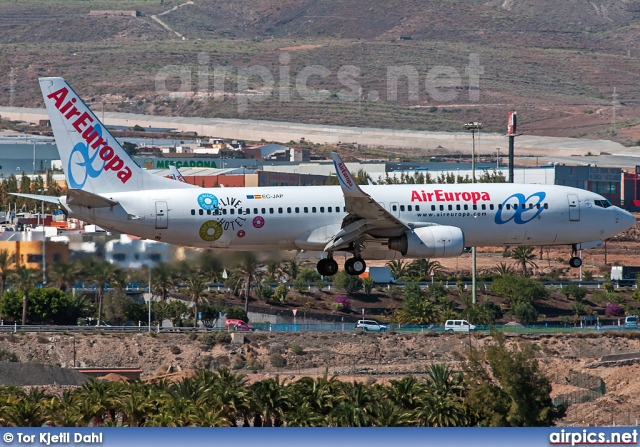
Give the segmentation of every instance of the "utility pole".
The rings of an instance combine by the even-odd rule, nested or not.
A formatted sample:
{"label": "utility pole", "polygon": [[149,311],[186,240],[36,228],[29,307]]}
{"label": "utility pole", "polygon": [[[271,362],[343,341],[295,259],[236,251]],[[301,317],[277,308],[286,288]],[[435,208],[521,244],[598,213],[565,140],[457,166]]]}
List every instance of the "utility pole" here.
{"label": "utility pole", "polygon": [[[472,183],[476,184],[475,169],[475,133],[479,131],[482,127],[482,124],[477,122],[472,122],[464,125],[465,130],[472,131]],[[472,304],[477,304],[477,296],[476,275],[477,271],[476,264],[476,247],[472,245]]]}

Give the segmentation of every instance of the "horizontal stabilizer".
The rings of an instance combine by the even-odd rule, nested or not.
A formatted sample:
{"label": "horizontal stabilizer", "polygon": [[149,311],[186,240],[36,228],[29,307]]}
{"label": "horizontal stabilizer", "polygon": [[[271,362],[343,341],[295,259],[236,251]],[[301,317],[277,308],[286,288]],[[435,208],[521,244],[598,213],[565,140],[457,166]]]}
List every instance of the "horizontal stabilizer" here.
{"label": "horizontal stabilizer", "polygon": [[87,191],[75,189],[69,189],[67,193],[67,197],[66,201],[67,205],[91,208],[103,208],[115,206],[119,202],[111,200],[99,195],[91,193]]}
{"label": "horizontal stabilizer", "polygon": [[8,193],[15,196],[24,197],[30,199],[41,201],[49,202],[50,203],[59,204],[60,202],[59,200],[60,198],[56,196],[50,196],[33,194],[13,193]]}

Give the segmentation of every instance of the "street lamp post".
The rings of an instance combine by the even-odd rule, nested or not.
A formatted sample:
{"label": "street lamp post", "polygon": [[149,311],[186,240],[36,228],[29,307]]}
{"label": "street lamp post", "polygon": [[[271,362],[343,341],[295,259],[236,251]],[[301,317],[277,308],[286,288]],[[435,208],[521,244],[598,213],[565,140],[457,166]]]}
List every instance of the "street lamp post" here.
{"label": "street lamp post", "polygon": [[[482,127],[482,124],[478,122],[471,122],[464,125],[465,130],[471,131],[472,135],[472,183],[476,183],[475,170],[475,133],[479,131]],[[472,245],[472,304],[477,304],[477,294],[476,275],[477,271],[476,264],[476,247]]]}

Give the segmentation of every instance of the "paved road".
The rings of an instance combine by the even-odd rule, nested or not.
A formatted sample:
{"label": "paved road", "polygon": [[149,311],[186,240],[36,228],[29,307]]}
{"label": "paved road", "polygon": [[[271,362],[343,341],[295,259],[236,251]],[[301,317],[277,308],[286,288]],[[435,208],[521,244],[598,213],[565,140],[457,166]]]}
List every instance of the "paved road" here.
{"label": "paved road", "polygon": [[[250,120],[153,116],[127,113],[105,112],[105,122],[111,125],[173,128],[186,132],[196,132],[200,135],[206,135],[232,139],[279,141],[283,142],[305,140],[316,143],[356,143],[366,145],[408,148],[434,149],[440,146],[453,151],[471,152],[471,139],[469,134],[464,132],[457,133],[347,127]],[[598,161],[590,157],[578,159],[571,155],[585,155],[589,152],[596,154],[603,152],[623,156],[634,156],[639,148],[627,148],[617,143],[607,140],[593,140],[536,136],[521,136],[516,139],[517,155],[532,155],[562,157],[568,157],[575,164]],[[42,119],[48,119],[45,109],[9,107],[0,107],[0,116],[6,119],[36,122]],[[496,152],[496,148],[500,148],[503,155],[508,151],[508,141],[504,135],[485,133],[481,133],[477,141],[476,149],[478,153]],[[623,166],[614,159],[611,166]]]}

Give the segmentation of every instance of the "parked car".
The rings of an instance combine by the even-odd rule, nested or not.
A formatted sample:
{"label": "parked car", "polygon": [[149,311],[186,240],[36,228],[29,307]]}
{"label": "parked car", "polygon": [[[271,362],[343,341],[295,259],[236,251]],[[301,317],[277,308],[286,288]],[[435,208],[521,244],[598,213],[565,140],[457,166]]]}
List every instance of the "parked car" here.
{"label": "parked car", "polygon": [[225,327],[228,328],[239,331],[251,331],[255,330],[255,327],[247,324],[247,323],[242,320],[236,319],[227,319],[225,322]]}
{"label": "parked car", "polygon": [[359,320],[356,325],[356,329],[363,329],[364,331],[385,332],[388,330],[388,326],[380,323],[374,320]]}
{"label": "parked car", "polygon": [[444,330],[446,332],[467,332],[476,330],[476,326],[472,324],[465,320],[446,320]]}

